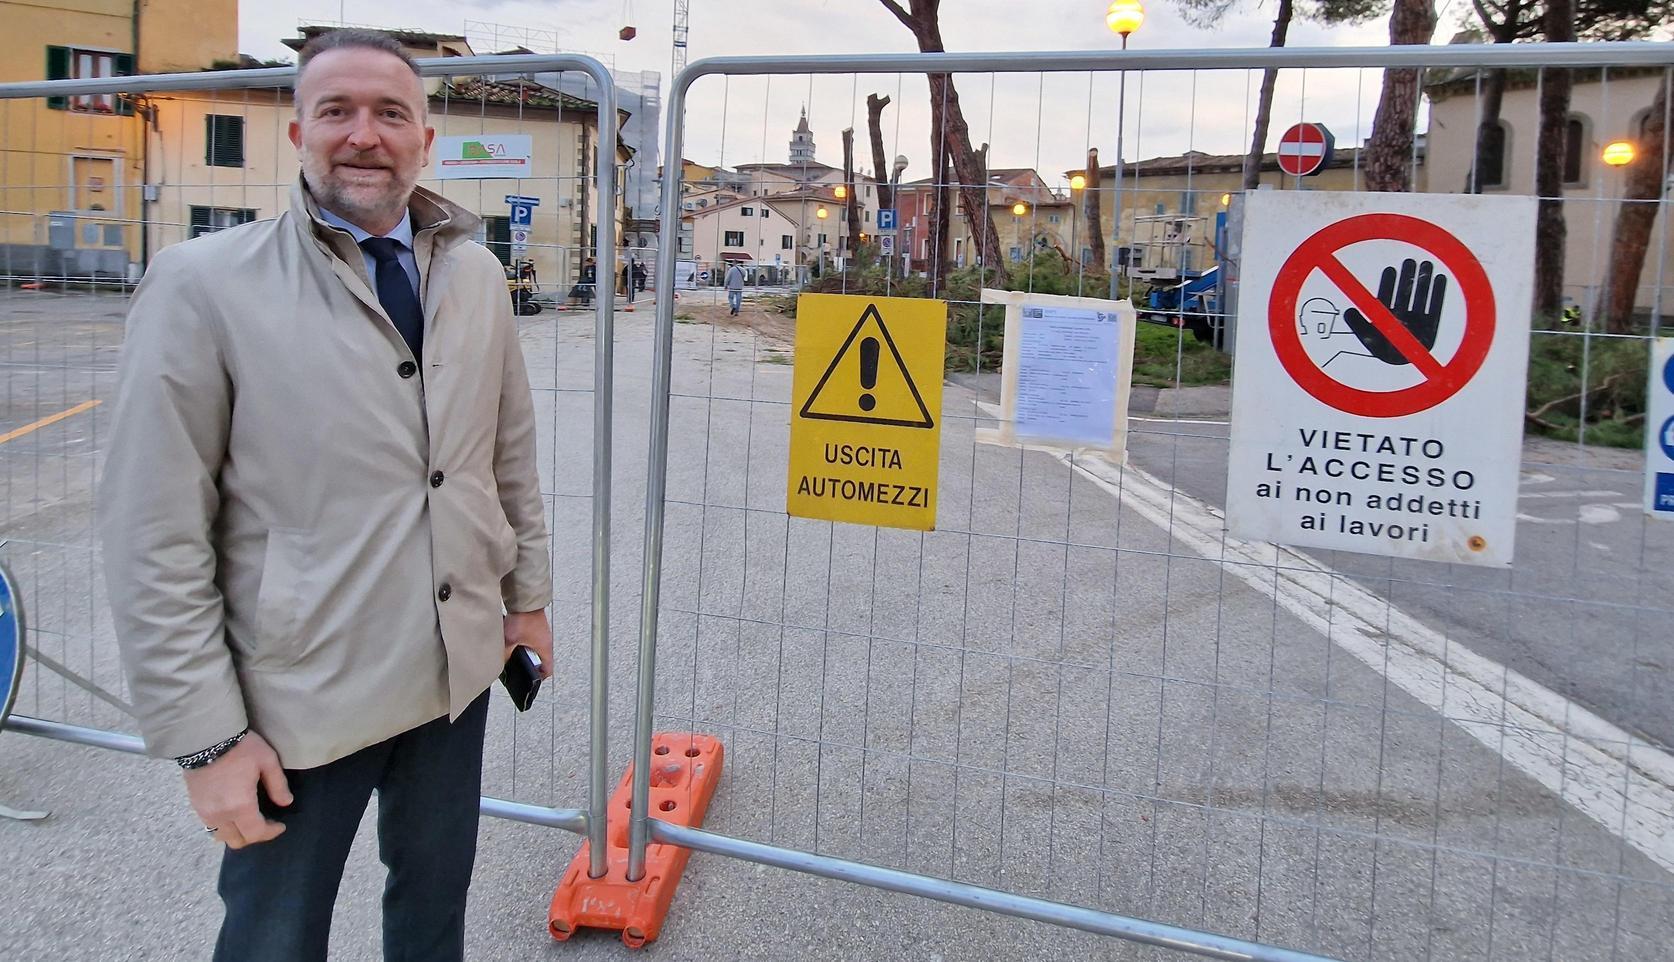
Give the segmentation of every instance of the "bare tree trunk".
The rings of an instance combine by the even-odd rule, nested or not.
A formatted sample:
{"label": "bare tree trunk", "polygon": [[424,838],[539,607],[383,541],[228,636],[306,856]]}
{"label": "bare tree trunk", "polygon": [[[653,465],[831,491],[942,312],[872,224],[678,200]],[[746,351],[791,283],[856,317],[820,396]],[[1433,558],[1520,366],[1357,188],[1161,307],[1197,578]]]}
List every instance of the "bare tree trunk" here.
{"label": "bare tree trunk", "polygon": [[844,205],[848,235],[844,248],[852,253],[858,252],[860,248],[861,220],[861,208],[855,185],[853,147],[854,131],[851,127],[842,131],[845,194]]}
{"label": "bare tree trunk", "polygon": [[1614,226],[1603,313],[1609,333],[1633,334],[1632,315],[1664,180],[1669,169],[1668,158],[1664,152],[1670,84],[1666,77],[1653,102],[1642,134],[1638,140],[1635,160],[1627,169],[1621,205]]}
{"label": "bare tree trunk", "polygon": [[[1573,77],[1568,69],[1547,69],[1542,71],[1536,156],[1535,186],[1538,200],[1535,247],[1534,284],[1534,310],[1537,317],[1553,318],[1562,310],[1567,231],[1563,208],[1563,164]],[[1575,36],[1573,0],[1548,0],[1542,25],[1545,37],[1549,42],[1574,42]]]}
{"label": "bare tree trunk", "polygon": [[1091,257],[1090,269],[1102,272],[1105,268],[1105,246],[1102,228],[1100,197],[1101,170],[1098,150],[1095,146],[1088,151],[1085,175],[1086,182],[1082,198],[1087,227]]}
{"label": "bare tree trunk", "polygon": [[880,210],[890,210],[895,208],[893,190],[890,180],[892,168],[886,164],[881,125],[881,116],[883,109],[891,103],[891,97],[869,94],[867,99],[868,127],[875,179],[877,183],[879,206]]}
{"label": "bare tree trunk", "polygon": [[[1367,148],[1365,179],[1367,189],[1375,191],[1411,191],[1411,165],[1421,71],[1415,69],[1385,70],[1382,90]],[[1436,17],[1433,0],[1394,0],[1389,25],[1391,45],[1429,44],[1434,32]]]}
{"label": "bare tree trunk", "polygon": [[[951,252],[950,227],[951,189],[948,185],[951,179],[946,144],[933,134],[933,148],[935,159],[935,167],[932,177],[932,195],[934,199],[934,222],[930,262],[930,289],[932,293],[944,296]],[[933,111],[932,131],[940,129],[933,119],[940,111]]]}
{"label": "bare tree trunk", "polygon": [[[983,282],[997,288],[1004,288],[1009,280],[1004,258],[996,255],[1000,248],[998,235],[987,209],[987,175],[974,150],[955,86],[948,74],[929,74],[933,120],[938,113],[940,122],[933,126],[932,136],[945,140],[947,154],[957,178],[959,201],[989,273]],[[910,10],[902,7],[898,0],[878,1],[915,35],[920,52],[935,53],[946,52],[939,28],[939,0],[909,0]]]}
{"label": "bare tree trunk", "polygon": [[[1269,132],[1272,106],[1278,73],[1277,68],[1268,68],[1264,73],[1259,95],[1252,142],[1243,167],[1243,189],[1254,190],[1259,186],[1262,160]],[[1270,46],[1274,48],[1283,47],[1294,11],[1293,0],[1279,0]]]}

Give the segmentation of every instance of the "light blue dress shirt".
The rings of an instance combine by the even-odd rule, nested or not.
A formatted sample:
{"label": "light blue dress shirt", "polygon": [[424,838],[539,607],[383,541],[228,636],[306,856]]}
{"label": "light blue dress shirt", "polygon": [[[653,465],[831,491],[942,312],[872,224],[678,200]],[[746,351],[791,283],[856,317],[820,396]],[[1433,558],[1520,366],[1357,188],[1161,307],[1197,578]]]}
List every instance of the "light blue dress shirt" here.
{"label": "light blue dress shirt", "polygon": [[[413,232],[410,214],[404,214],[398,225],[384,236],[401,244],[398,260],[408,276],[416,299],[420,295],[420,275],[413,247]],[[367,239],[375,236],[322,206],[318,208],[322,220],[333,226],[350,233],[358,246]],[[372,288],[376,291],[376,259],[362,248],[362,254],[367,276],[372,282]]]}

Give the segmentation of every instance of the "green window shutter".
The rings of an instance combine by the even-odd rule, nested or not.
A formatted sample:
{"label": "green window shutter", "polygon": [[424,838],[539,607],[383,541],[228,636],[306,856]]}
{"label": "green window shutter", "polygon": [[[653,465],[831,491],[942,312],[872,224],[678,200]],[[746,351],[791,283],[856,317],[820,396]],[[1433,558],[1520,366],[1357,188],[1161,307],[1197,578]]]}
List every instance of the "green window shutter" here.
{"label": "green window shutter", "polygon": [[193,206],[190,209],[190,226],[188,238],[195,238],[211,230],[211,207]]}
{"label": "green window shutter", "polygon": [[[134,55],[122,53],[114,55],[114,75],[124,77],[134,75],[135,71]],[[116,113],[125,116],[132,116],[134,112],[134,106],[131,97],[119,95],[116,99]]]}
{"label": "green window shutter", "polygon": [[[58,46],[46,46],[46,80],[68,79],[70,67],[70,53],[68,47]],[[68,98],[62,96],[46,98],[48,109],[63,110],[68,109]]]}
{"label": "green window shutter", "polygon": [[206,166],[244,167],[244,118],[239,115],[206,115]]}

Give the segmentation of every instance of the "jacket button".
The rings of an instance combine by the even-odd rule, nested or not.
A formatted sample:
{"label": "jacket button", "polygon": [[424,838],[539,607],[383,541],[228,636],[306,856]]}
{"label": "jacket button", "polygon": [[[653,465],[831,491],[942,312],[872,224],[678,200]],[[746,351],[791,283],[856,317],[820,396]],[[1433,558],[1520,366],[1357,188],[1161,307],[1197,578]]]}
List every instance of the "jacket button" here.
{"label": "jacket button", "polygon": [[451,596],[451,586],[445,583],[440,586],[437,594],[438,600],[445,603]]}
{"label": "jacket button", "polygon": [[397,369],[398,375],[404,379],[411,379],[417,372],[417,365],[411,360],[401,362]]}
{"label": "jacket button", "polygon": [[433,488],[438,488],[444,483],[444,473],[438,470],[431,475],[429,480],[430,484]]}

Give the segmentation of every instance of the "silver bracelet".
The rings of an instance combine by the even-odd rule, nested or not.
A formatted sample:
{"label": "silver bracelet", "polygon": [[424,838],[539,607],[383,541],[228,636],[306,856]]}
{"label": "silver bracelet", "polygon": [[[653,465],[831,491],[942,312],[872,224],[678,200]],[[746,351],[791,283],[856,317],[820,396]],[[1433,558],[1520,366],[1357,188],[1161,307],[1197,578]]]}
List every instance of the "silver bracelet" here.
{"label": "silver bracelet", "polygon": [[249,733],[247,729],[227,739],[198,752],[175,759],[183,770],[195,770],[206,766],[215,761],[239,743]]}

